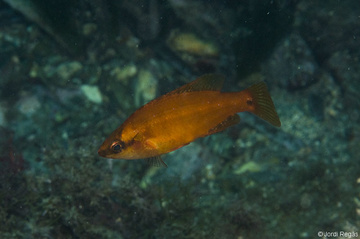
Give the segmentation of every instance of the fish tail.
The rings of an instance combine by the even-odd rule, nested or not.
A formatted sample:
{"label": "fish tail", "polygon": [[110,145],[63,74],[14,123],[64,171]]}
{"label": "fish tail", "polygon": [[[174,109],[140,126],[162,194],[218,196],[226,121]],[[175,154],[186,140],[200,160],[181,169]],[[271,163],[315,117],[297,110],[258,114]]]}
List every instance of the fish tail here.
{"label": "fish tail", "polygon": [[266,121],[275,126],[280,127],[281,123],[270,95],[266,85],[264,82],[260,82],[253,85],[247,89],[246,90],[249,94],[249,95],[246,100],[246,104],[247,104],[249,108],[248,112],[249,111]]}

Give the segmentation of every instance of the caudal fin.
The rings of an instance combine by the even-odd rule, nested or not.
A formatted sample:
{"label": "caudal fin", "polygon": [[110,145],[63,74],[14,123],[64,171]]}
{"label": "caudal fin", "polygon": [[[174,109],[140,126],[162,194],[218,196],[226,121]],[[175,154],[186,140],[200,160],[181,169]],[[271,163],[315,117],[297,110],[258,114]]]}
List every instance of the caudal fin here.
{"label": "caudal fin", "polygon": [[250,93],[250,98],[247,102],[251,110],[250,111],[259,117],[273,125],[279,127],[281,126],[281,123],[270,95],[267,88],[266,84],[264,82],[260,82],[253,85],[246,90]]}

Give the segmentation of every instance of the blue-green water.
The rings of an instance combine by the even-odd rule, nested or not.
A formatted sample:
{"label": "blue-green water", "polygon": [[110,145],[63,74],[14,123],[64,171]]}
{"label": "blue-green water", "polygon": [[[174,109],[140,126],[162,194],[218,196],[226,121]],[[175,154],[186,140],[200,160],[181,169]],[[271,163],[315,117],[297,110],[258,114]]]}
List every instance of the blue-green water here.
{"label": "blue-green water", "polygon": [[[46,1],[2,0],[0,4],[0,238],[354,238],[358,237],[360,206],[360,149],[359,100],[360,6],[356,0],[344,2],[333,0],[322,3],[308,0],[250,1],[153,0],[121,1]],[[248,113],[240,113],[241,122],[222,132],[196,141],[162,157],[169,168],[151,167],[143,160],[112,160],[99,157],[97,151],[103,140],[140,106],[206,73],[220,73],[226,77],[223,91],[239,91],[262,79],[266,82],[282,123],[278,129]]]}

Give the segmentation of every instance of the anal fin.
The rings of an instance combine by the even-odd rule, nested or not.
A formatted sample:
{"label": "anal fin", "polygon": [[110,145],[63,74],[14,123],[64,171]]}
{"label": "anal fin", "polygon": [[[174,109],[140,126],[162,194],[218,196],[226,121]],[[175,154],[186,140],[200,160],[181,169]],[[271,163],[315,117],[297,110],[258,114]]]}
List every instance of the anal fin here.
{"label": "anal fin", "polygon": [[231,126],[239,123],[240,121],[240,116],[236,114],[230,116],[222,122],[220,123],[216,126],[208,131],[208,135],[209,135],[220,132]]}
{"label": "anal fin", "polygon": [[160,166],[167,168],[167,167],[166,163],[162,160],[160,156],[157,156],[148,158],[145,159],[146,161],[149,165],[157,167],[162,167]]}

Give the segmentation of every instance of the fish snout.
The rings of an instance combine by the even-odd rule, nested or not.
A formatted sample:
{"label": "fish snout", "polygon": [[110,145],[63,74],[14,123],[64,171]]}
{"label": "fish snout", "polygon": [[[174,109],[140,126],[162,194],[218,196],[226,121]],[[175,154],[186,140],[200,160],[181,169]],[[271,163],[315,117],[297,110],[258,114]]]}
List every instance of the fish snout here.
{"label": "fish snout", "polygon": [[106,155],[106,150],[102,149],[102,147],[100,147],[98,151],[98,155],[102,157],[106,157],[107,153]]}

